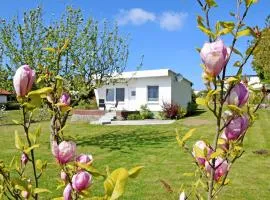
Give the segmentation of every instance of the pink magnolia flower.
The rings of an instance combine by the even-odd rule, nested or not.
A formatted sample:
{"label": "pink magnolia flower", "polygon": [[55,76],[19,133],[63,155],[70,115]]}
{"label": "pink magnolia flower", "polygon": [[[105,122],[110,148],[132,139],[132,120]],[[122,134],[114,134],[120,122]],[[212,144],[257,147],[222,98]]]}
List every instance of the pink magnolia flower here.
{"label": "pink magnolia flower", "polygon": [[66,181],[67,179],[67,174],[62,170],[60,174],[60,176],[61,180]]}
{"label": "pink magnolia flower", "polygon": [[249,120],[247,116],[245,115],[241,116],[238,116],[234,118],[230,121],[228,125],[225,129],[225,134],[228,140],[236,140],[242,135],[246,132],[247,129],[249,124]]}
{"label": "pink magnolia flower", "polygon": [[229,150],[229,147],[228,138],[227,138],[225,133],[223,132],[220,136],[220,137],[223,141],[225,143],[219,144],[219,147],[225,151]]}
{"label": "pink magnolia flower", "polygon": [[210,43],[205,43],[200,53],[201,58],[205,66],[205,70],[208,75],[212,76],[216,76],[221,72],[225,65],[227,61],[231,50],[225,46],[222,40],[217,40],[217,41]]}
{"label": "pink magnolia flower", "polygon": [[80,154],[76,159],[77,162],[84,164],[91,164],[93,161],[93,156],[92,155]]}
{"label": "pink magnolia flower", "polygon": [[61,164],[65,164],[73,160],[75,156],[76,150],[76,144],[74,142],[68,141],[70,142],[64,141],[62,141],[58,146],[56,142],[57,141],[53,141],[52,146],[52,153],[58,161]]}
{"label": "pink magnolia flower", "polygon": [[64,200],[72,200],[72,188],[70,184],[68,184],[65,188],[63,192],[63,194]]}
{"label": "pink magnolia flower", "polygon": [[30,193],[28,191],[24,190],[21,192],[21,196],[25,199],[29,199],[30,195]]}
{"label": "pink magnolia flower", "polygon": [[92,181],[92,175],[85,171],[81,171],[79,172],[72,177],[72,186],[77,192],[81,192],[83,190],[87,189],[91,183]]}
{"label": "pink magnolia flower", "polygon": [[200,140],[198,141],[194,144],[193,151],[192,153],[196,160],[197,160],[198,164],[203,165],[205,164],[206,158],[202,157],[199,157],[199,155],[196,155],[195,148],[195,146],[203,151],[207,150],[205,151],[207,151],[207,154],[209,157],[212,152],[212,150],[204,141]]}
{"label": "pink magnolia flower", "polygon": [[[229,169],[229,166],[227,161],[220,157],[218,157],[215,161],[215,168],[214,179],[215,181],[219,181],[221,177],[222,177],[226,174]],[[210,162],[211,164],[211,161],[205,163],[205,168],[208,174],[212,173],[211,172],[212,167],[211,166],[209,163]]]}
{"label": "pink magnolia flower", "polygon": [[21,163],[24,165],[26,165],[29,159],[27,155],[28,154],[22,153],[21,158]]}
{"label": "pink magnolia flower", "polygon": [[186,200],[186,196],[184,191],[180,194],[179,199],[180,200]]}
{"label": "pink magnolia flower", "polygon": [[233,87],[230,92],[226,100],[227,103],[231,105],[237,105],[235,106],[241,107],[246,104],[247,100],[248,102],[249,92],[246,86],[243,83],[239,83]]}
{"label": "pink magnolia flower", "polygon": [[24,65],[20,67],[19,67],[16,72],[13,78],[13,83],[17,96],[25,96],[31,89],[35,79],[36,75],[35,76],[35,71],[31,69],[28,65]]}
{"label": "pink magnolia flower", "polygon": [[62,103],[68,106],[69,104],[70,106],[70,100],[71,102],[69,94],[65,93],[64,92],[60,98],[60,103]]}

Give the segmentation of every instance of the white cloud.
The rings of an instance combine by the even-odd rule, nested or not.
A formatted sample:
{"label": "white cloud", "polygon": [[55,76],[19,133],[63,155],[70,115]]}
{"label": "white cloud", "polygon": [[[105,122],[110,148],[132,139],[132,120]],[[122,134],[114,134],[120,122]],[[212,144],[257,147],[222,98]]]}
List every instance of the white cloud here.
{"label": "white cloud", "polygon": [[160,25],[161,28],[170,31],[174,31],[178,30],[182,28],[184,22],[188,15],[187,13],[177,12],[167,11],[169,12],[163,12],[159,19]]}
{"label": "white cloud", "polygon": [[141,25],[150,21],[151,22],[152,20],[152,22],[156,20],[156,17],[154,13],[146,11],[140,8],[132,8],[134,9],[126,10],[120,10],[120,12],[117,16],[117,21],[119,25],[125,25],[129,23],[136,25]]}
{"label": "white cloud", "polygon": [[178,12],[170,11],[162,12],[161,14],[157,14],[152,12],[147,11],[141,8],[133,8],[129,10],[121,9],[116,17],[116,18],[118,25],[128,25],[126,24],[140,25],[144,24],[148,22],[153,22],[159,24],[161,28],[166,30],[169,31],[176,31],[182,28],[183,25],[186,18],[187,18],[188,14],[184,12]]}

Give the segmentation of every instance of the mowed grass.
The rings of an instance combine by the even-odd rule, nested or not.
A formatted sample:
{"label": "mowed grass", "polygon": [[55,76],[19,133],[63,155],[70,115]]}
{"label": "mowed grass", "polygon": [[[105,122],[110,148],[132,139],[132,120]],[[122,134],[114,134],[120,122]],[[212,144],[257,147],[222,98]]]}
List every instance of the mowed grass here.
{"label": "mowed grass", "polygon": [[[203,138],[211,141],[213,137],[215,128],[212,114],[202,111],[199,115],[179,120],[171,125],[133,126],[97,126],[86,124],[71,124],[70,122],[65,130],[66,137],[75,139],[78,149],[78,153],[91,153],[94,157],[94,166],[101,171],[105,171],[107,165],[111,170],[121,167],[131,168],[135,166],[142,165],[145,167],[139,176],[135,179],[130,179],[127,185],[124,196],[120,199],[127,200],[148,200],[178,199],[176,195],[171,194],[166,191],[160,181],[163,180],[170,184],[175,191],[179,190],[181,184],[191,184],[192,177],[183,176],[183,173],[192,172],[194,168],[191,157],[180,149],[175,139],[175,129],[178,129],[179,133],[183,134],[191,128],[198,128],[188,143],[190,146],[198,139]],[[248,132],[244,142],[245,152],[241,159],[231,168],[231,172],[229,176],[230,184],[221,193],[220,199],[235,199],[239,200],[270,199],[270,154],[260,155],[252,152],[263,149],[270,150],[270,111],[265,110],[259,112],[259,118],[254,125]],[[51,194],[47,194],[41,199],[48,199],[61,196],[62,190],[56,191],[59,174],[59,168],[52,157],[49,145],[49,122],[33,123],[33,129],[40,124],[42,128],[42,132],[40,140],[41,147],[37,151],[37,157],[48,161],[49,165],[41,180],[41,187],[45,187],[54,192]],[[15,154],[19,158],[20,154],[15,150],[14,143],[14,130],[18,130],[20,134],[23,134],[21,126],[3,125],[0,126],[0,158],[8,163]],[[95,178],[94,183],[91,189],[94,195],[103,195],[103,179]],[[12,111],[15,118],[19,116]]]}

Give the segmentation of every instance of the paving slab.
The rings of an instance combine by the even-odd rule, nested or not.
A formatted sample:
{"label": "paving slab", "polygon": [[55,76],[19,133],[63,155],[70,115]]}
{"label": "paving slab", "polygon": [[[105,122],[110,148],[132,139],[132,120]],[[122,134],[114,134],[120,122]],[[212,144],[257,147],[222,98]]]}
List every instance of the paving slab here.
{"label": "paving slab", "polygon": [[154,125],[171,124],[175,122],[175,120],[158,120],[155,119],[151,120],[131,120],[115,121],[111,121],[111,124],[106,124],[109,125]]}

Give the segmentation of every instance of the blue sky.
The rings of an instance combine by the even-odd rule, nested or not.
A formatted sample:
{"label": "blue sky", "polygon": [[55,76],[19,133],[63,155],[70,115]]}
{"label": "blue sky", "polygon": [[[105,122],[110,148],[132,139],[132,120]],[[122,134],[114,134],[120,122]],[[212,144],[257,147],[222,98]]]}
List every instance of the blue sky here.
{"label": "blue sky", "polygon": [[[141,60],[141,56],[144,55],[143,65],[142,69],[146,69],[169,68],[180,73],[193,82],[195,89],[204,89],[201,79],[201,75],[202,71],[200,65],[201,61],[199,55],[195,49],[197,47],[201,47],[207,39],[196,27],[196,18],[197,14],[202,14],[196,0],[98,0],[5,0],[1,1],[0,16],[4,18],[10,18],[17,14],[22,14],[23,11],[41,5],[44,10],[44,16],[46,20],[58,17],[64,10],[67,5],[71,5],[77,8],[81,8],[85,17],[92,16],[97,20],[101,20],[105,18],[110,21],[118,21],[120,28],[121,34],[130,34],[130,55],[127,70],[134,70],[139,64]],[[260,27],[264,26],[265,19],[270,13],[270,0],[261,0],[253,6],[247,18],[246,22],[252,26],[257,25]],[[217,0],[219,7],[212,10],[210,17],[211,20],[234,20],[228,13],[236,10],[236,0]],[[244,50],[247,45],[247,41],[243,38],[237,45],[238,49]],[[254,74],[249,64],[245,68],[244,73],[249,74]],[[223,39],[229,45],[230,38],[227,37]],[[232,66],[228,73],[232,73],[235,71]]]}

